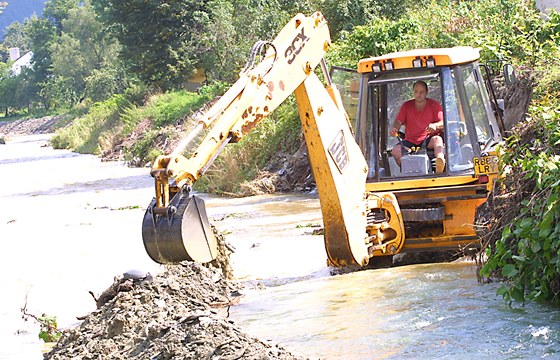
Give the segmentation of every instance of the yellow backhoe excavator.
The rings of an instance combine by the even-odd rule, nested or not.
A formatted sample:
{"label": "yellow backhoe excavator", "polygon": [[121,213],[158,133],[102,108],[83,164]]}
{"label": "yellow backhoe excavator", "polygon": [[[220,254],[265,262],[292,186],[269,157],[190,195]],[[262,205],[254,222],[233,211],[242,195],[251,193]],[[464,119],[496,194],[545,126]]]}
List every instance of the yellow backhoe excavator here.
{"label": "yellow backhoe excavator", "polygon": [[[161,264],[191,260],[205,262],[213,260],[217,254],[217,244],[208,222],[203,200],[191,193],[191,186],[199,179],[227,143],[239,141],[291,94],[295,95],[322,211],[325,244],[329,265],[338,267],[351,266],[362,267],[400,253],[477,249],[480,244],[473,228],[475,209],[485,201],[497,174],[498,156],[494,148],[502,139],[503,127],[498,106],[484,66],[478,63],[479,51],[470,47],[423,49],[396,53],[360,60],[356,71],[338,67],[328,73],[324,57],[331,44],[327,21],[319,12],[307,17],[299,13],[286,25],[272,42],[258,42],[252,50],[250,60],[237,81],[204,115],[193,132],[172,154],[157,157],[150,172],[155,180],[155,197],[147,208],[142,225],[143,242],[150,257]],[[401,104],[412,97],[413,83],[421,79],[429,85],[429,97],[442,104],[444,118],[445,170],[436,174],[431,153],[425,149],[403,156],[399,166],[391,152],[399,140],[390,136],[390,129]],[[186,145],[203,129],[207,134],[189,158],[181,155]],[[324,72],[323,81],[314,73],[319,64]],[[258,64],[254,64],[255,54],[263,54]]]}

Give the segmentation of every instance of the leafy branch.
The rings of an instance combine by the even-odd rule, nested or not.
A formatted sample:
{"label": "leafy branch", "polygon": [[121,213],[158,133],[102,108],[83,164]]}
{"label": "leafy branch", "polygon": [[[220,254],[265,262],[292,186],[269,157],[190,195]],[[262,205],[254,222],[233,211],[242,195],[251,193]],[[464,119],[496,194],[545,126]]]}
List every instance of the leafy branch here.
{"label": "leafy branch", "polygon": [[45,342],[56,342],[61,337],[62,333],[57,326],[57,321],[55,316],[49,316],[44,313],[40,316],[34,314],[28,313],[27,308],[27,294],[25,298],[25,302],[24,305],[21,309],[22,315],[22,320],[27,321],[30,317],[37,322],[40,326],[40,331],[38,337]]}

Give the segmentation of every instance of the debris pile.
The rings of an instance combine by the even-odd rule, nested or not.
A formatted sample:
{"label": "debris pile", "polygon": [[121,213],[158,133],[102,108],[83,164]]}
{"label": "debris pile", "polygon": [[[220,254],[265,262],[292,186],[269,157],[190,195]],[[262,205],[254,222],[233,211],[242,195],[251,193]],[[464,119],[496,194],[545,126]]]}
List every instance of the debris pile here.
{"label": "debris pile", "polygon": [[72,358],[89,359],[289,359],[304,359],[290,353],[282,347],[250,336],[239,330],[227,317],[229,308],[239,296],[239,285],[224,278],[222,271],[216,267],[208,267],[192,262],[184,262],[178,265],[168,266],[163,274],[153,277],[148,276],[136,279],[128,279],[124,276],[115,279],[115,283],[120,284],[133,282],[132,286],[116,292],[115,296],[86,317],[79,327],[65,331],[58,343],[44,358],[49,359],[68,359]]}

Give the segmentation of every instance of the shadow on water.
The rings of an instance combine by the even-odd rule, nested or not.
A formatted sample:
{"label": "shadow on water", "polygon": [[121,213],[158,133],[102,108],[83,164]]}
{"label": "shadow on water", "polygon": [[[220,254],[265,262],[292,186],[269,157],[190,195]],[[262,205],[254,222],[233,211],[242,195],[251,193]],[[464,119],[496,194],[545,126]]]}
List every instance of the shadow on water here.
{"label": "shadow on water", "polygon": [[[56,187],[44,190],[22,193],[12,194],[12,196],[37,196],[60,195],[70,194],[76,192],[88,192],[108,190],[135,190],[145,188],[153,187],[153,179],[147,174],[113,178],[109,178],[92,181],[71,183],[60,187]],[[150,199],[146,199],[146,203],[148,203]]]}

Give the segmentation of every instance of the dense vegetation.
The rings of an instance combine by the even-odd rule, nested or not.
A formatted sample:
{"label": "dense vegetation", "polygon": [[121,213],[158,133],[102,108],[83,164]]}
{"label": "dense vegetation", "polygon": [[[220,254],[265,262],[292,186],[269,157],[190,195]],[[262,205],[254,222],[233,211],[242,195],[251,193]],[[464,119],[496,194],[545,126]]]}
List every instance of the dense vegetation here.
{"label": "dense vegetation", "polygon": [[541,73],[544,77],[536,87],[536,95],[528,112],[526,121],[517,125],[512,135],[504,146],[502,160],[502,179],[496,188],[490,202],[490,208],[494,216],[485,237],[488,246],[486,252],[488,259],[480,273],[485,277],[501,276],[510,281],[497,291],[510,303],[514,300],[523,302],[527,300],[546,301],[560,306],[560,191],[560,101],[560,75],[557,63],[549,71]]}
{"label": "dense vegetation", "polygon": [[[401,1],[319,0],[275,1],[243,0],[181,1],[53,0],[47,3],[42,16],[11,25],[6,30],[0,53],[13,46],[34,52],[32,66],[15,75],[10,70],[11,62],[0,62],[0,106],[7,119],[44,113],[65,113],[72,125],[59,131],[53,139],[53,145],[84,152],[107,153],[123,142],[132,133],[141,133],[140,140],[122,149],[127,160],[140,164],[148,162],[162,151],[156,144],[185,130],[184,121],[205,102],[224,91],[244,64],[249,49],[256,40],[269,39],[297,12],[322,11],[329,21],[334,45],[327,59],[330,64],[354,67],[360,58],[410,48],[469,45],[481,48],[482,61],[506,61],[534,73],[536,99],[531,106],[523,132],[513,135],[504,146],[502,196],[518,199],[521,206],[508,207],[508,223],[495,222],[499,233],[487,243],[488,261],[482,272],[486,276],[500,275],[511,281],[499,291],[508,300],[544,300],[560,303],[560,239],[558,175],[560,167],[560,102],[560,15],[554,12],[543,18],[537,11],[533,0],[487,0],[473,1],[443,0]],[[255,177],[276,152],[293,152],[300,142],[299,125],[294,104],[291,98],[239,145],[228,147],[209,174],[213,191],[232,192],[242,182]],[[206,85],[196,93],[185,92],[184,85],[200,68],[206,74]]]}

